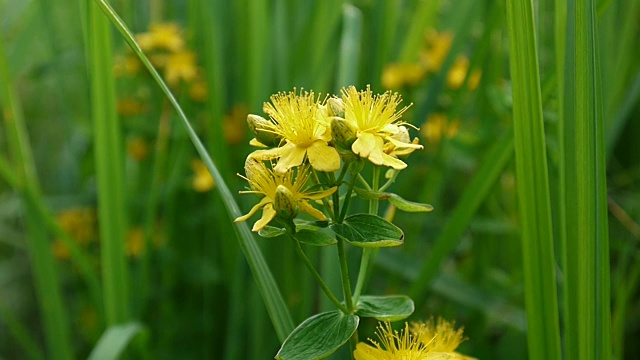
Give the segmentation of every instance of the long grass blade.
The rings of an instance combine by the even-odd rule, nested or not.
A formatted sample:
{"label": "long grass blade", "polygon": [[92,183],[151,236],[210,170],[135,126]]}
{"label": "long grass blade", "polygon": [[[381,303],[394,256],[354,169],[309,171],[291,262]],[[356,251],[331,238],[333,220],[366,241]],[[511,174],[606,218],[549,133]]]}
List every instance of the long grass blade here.
{"label": "long grass blade", "polygon": [[[227,184],[216,166],[175,98],[158,73],[135,41],[130,31],[107,2],[103,0],[96,0],[97,4],[101,7],[107,17],[116,27],[133,50],[143,63],[175,109],[198,153],[217,183],[216,188],[220,194],[231,219],[238,217],[242,214]],[[286,337],[293,329],[293,324],[287,307],[259,248],[251,232],[245,222],[235,224],[235,229],[237,233],[239,242],[255,278],[277,334],[280,341],[284,341]]]}
{"label": "long grass blade", "polygon": [[533,4],[531,0],[508,0],[507,5],[507,19],[510,49],[510,65],[513,94],[513,110],[518,202],[522,227],[522,247],[525,294],[525,302],[527,314],[529,355],[531,359],[560,359],[560,343],[553,235],[543,119],[536,39],[534,24]]}
{"label": "long grass blade", "polygon": [[35,288],[44,324],[44,330],[49,356],[59,359],[68,359],[72,357],[70,337],[66,311],[63,305],[60,285],[56,266],[51,249],[47,227],[44,219],[26,193],[31,192],[37,199],[42,197],[30,144],[27,134],[25,121],[20,103],[12,87],[12,81],[4,44],[4,39],[0,41],[0,100],[2,105],[8,138],[8,143],[16,168],[16,177],[18,192],[23,195],[29,253],[34,273]]}
{"label": "long grass blade", "polygon": [[596,27],[593,1],[572,1],[567,3],[567,30],[564,99],[564,142],[566,170],[565,207],[564,211],[567,222],[564,261],[565,330],[567,359],[609,359],[611,351],[610,332],[610,273],[606,183],[602,104],[599,89]]}
{"label": "long grass blade", "polygon": [[358,66],[360,58],[360,41],[362,30],[362,16],[360,10],[346,3],[343,7],[343,30],[340,45],[340,52],[337,79],[337,92],[341,87],[356,84],[358,76]]}
{"label": "long grass blade", "polygon": [[108,326],[119,324],[128,320],[129,313],[128,274],[125,255],[124,242],[126,231],[126,211],[124,195],[124,170],[121,133],[116,113],[115,92],[115,82],[112,75],[113,67],[112,41],[109,24],[96,4],[90,3],[88,9],[88,50],[91,87],[91,104],[94,129],[94,145],[96,173],[98,192],[98,207],[104,303],[106,322]]}

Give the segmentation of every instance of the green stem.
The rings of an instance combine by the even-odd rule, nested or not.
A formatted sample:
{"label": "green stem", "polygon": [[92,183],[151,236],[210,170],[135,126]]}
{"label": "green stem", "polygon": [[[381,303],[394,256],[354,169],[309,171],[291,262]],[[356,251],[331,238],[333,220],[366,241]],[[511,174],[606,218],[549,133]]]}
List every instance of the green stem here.
{"label": "green stem", "polygon": [[355,184],[356,178],[355,176],[352,176],[348,186],[347,194],[346,192],[344,203],[337,222],[341,224],[346,216],[346,215],[350,200],[352,196],[353,189]]}
{"label": "green stem", "polygon": [[[353,296],[355,304],[357,302],[364,286],[364,282],[366,278],[368,268],[371,261],[373,257],[373,249],[364,248],[361,261],[357,280],[356,285]],[[373,176],[371,190],[375,192],[379,190],[379,179],[380,167],[375,166],[373,170]],[[369,213],[377,215],[378,210],[379,206],[379,199],[372,199],[369,203]]]}
{"label": "green stem", "polygon": [[340,237],[336,237],[338,243],[337,244],[340,263],[341,276],[343,292],[346,306],[349,313],[354,310],[353,300],[352,298],[351,287],[348,272],[348,268],[346,255],[344,245],[344,241]]}
{"label": "green stem", "polygon": [[365,189],[371,191],[372,189],[370,185],[368,183],[362,176],[363,175],[359,174],[357,176],[358,181],[362,184],[361,185],[365,187]]}
{"label": "green stem", "polygon": [[332,303],[334,303],[339,309],[341,311],[346,314],[350,314],[350,310],[345,307],[335,296],[331,291],[325,282],[315,268],[304,252],[299,242],[292,235],[291,238],[295,244],[295,248],[297,253],[303,261],[309,270],[315,278],[323,291]]}
{"label": "green stem", "polygon": [[[335,219],[335,214],[333,209],[326,198],[322,199],[323,204],[329,213],[331,218],[331,219]],[[315,170],[313,169],[312,168],[312,173],[314,177],[314,179],[317,185],[318,185],[322,184]]]}

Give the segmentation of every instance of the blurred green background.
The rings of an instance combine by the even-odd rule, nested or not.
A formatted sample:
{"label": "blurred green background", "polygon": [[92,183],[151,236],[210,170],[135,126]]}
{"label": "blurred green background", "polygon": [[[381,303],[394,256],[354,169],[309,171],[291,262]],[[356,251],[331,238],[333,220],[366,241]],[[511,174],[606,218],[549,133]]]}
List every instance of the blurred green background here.
{"label": "blurred green background", "polygon": [[[33,0],[0,0],[0,75],[2,80],[0,150],[0,358],[86,358],[111,321],[105,316],[103,278],[112,277],[126,305],[121,318],[139,323],[143,329],[127,350],[131,358],[271,359],[280,345],[215,186],[171,106],[113,26],[97,36],[91,1]],[[403,119],[415,126],[425,150],[414,152],[391,190],[407,199],[433,204],[435,211],[428,214],[396,213],[394,222],[405,231],[405,246],[380,251],[367,290],[373,294],[410,293],[416,303],[415,321],[441,316],[464,326],[466,338],[459,352],[481,359],[528,358],[521,241],[514,160],[511,83],[505,1],[494,0],[314,1],[255,0],[224,1],[119,1],[110,2],[140,42],[156,40],[146,51],[175,94],[233,192],[246,186],[240,177],[251,137],[245,121],[247,113],[262,114],[262,104],[275,92],[302,88],[335,95],[343,85],[371,86],[374,92],[399,91],[410,108]],[[640,56],[640,0],[603,0],[595,2],[596,50],[603,115],[607,181],[611,284],[612,352],[615,359],[640,359],[640,294],[637,287],[640,279]],[[552,214],[557,227],[561,153],[558,90],[556,12],[554,0],[534,1],[535,19]],[[330,306],[284,239],[257,239],[296,323]],[[308,248],[309,255],[337,290],[341,282],[330,249]],[[105,165],[114,201],[109,216],[98,206],[97,168]],[[113,93],[97,94],[91,84],[98,78],[114,85]],[[375,322],[366,318],[359,329],[361,339],[372,337]],[[558,260],[556,274],[561,297],[565,279]],[[247,211],[255,199],[237,196],[242,209]],[[109,235],[124,247],[105,250]],[[350,251],[350,268],[358,268],[359,253]],[[112,142],[100,143],[106,130]],[[103,127],[110,118],[118,119],[111,127]],[[120,274],[105,273],[114,269],[126,269]],[[108,268],[105,261],[123,265]],[[344,351],[334,358],[348,358]]]}

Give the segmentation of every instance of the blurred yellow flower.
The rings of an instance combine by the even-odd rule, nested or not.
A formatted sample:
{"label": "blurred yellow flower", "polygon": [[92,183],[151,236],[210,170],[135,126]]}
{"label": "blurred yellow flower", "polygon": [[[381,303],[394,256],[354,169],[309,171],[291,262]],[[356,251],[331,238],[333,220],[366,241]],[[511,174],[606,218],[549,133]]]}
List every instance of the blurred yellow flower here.
{"label": "blurred yellow flower", "polygon": [[[463,84],[468,72],[469,68],[469,61],[466,57],[461,55],[457,57],[454,63],[449,71],[447,75],[447,85],[452,89],[456,90],[460,88]],[[467,85],[470,90],[475,90],[479,83],[481,76],[481,70],[474,70],[469,76]]]}
{"label": "blurred yellow flower", "polygon": [[130,117],[137,116],[145,112],[147,108],[146,107],[145,103],[141,101],[131,97],[124,97],[120,99],[119,98],[116,105],[118,114],[125,117]]}
{"label": "blurred yellow flower", "polygon": [[149,32],[136,35],[136,39],[141,48],[146,51],[155,50],[163,50],[172,52],[176,52],[182,50],[184,46],[184,39],[183,39],[180,27],[174,23],[158,23],[150,26],[150,30]]}
{"label": "blurred yellow flower", "polygon": [[270,122],[265,122],[268,127],[268,131],[284,138],[284,145],[272,149],[255,151],[250,156],[262,160],[267,160],[279,158],[274,170],[280,173],[286,173],[289,169],[301,165],[307,157],[313,169],[329,172],[338,170],[340,166],[340,157],[336,149],[328,145],[331,138],[330,127],[324,107],[324,102],[317,100],[313,92],[302,92],[298,95],[295,90],[286,94],[282,92],[271,96],[271,103],[265,103],[263,108],[270,118]]}
{"label": "blurred yellow flower", "polygon": [[196,57],[195,53],[188,51],[181,51],[168,55],[166,60],[165,69],[165,79],[169,85],[176,85],[181,80],[182,80],[188,83],[194,80],[199,72],[196,63]]}
{"label": "blurred yellow flower", "polygon": [[195,191],[200,192],[207,192],[214,188],[215,184],[214,180],[203,161],[199,159],[195,159],[191,161],[191,167],[195,174],[192,180],[192,185]]}
{"label": "blurred yellow flower", "polygon": [[285,194],[289,203],[298,208],[296,209],[287,209],[293,212],[298,209],[310,215],[319,220],[326,220],[326,216],[320,211],[311,206],[308,202],[310,200],[319,200],[325,198],[337,190],[335,186],[327,190],[314,192],[308,192],[306,187],[310,177],[310,170],[308,165],[297,168],[297,175],[295,170],[290,170],[284,174],[276,172],[269,168],[261,161],[248,157],[245,166],[245,171],[246,177],[242,177],[249,182],[250,190],[239,192],[242,194],[255,194],[263,196],[259,203],[254,206],[246,215],[236,218],[236,222],[246,221],[248,219],[259,210],[262,209],[262,217],[254,224],[252,231],[258,232],[262,229],[277,215],[277,211],[274,205],[279,194]]}
{"label": "blurred yellow flower", "polygon": [[148,154],[148,147],[146,142],[143,137],[136,136],[127,139],[126,145],[127,153],[133,160],[140,161],[144,160]]}
{"label": "blurred yellow flower", "polygon": [[95,239],[96,235],[96,214],[94,208],[70,208],[61,212],[57,215],[57,219],[62,229],[67,233],[80,245],[87,245]]}
{"label": "blurred yellow flower", "polygon": [[116,77],[120,77],[126,75],[134,75],[138,73],[142,67],[142,63],[140,61],[135,55],[129,53],[124,56],[120,56],[116,57],[114,64],[114,73]]}
{"label": "blurred yellow flower", "polygon": [[58,239],[56,239],[51,243],[52,251],[54,257],[60,260],[65,260],[69,259],[70,255],[70,251],[66,245],[65,243]]}
{"label": "blurred yellow flower", "polygon": [[206,101],[208,94],[208,90],[207,85],[205,81],[201,79],[197,79],[190,85],[188,91],[189,95],[193,100],[197,101],[202,102]]}
{"label": "blurred yellow flower", "polygon": [[352,151],[361,157],[369,159],[373,164],[388,166],[398,170],[406,168],[406,163],[389,154],[391,151],[385,151],[385,142],[392,143],[392,149],[405,153],[409,153],[416,149],[423,149],[422,145],[416,144],[409,141],[405,141],[402,126],[407,124],[399,120],[408,107],[395,111],[401,100],[400,94],[388,91],[381,95],[374,96],[369,86],[363,91],[358,92],[354,86],[341,89],[345,119],[357,132],[357,138],[351,146]]}
{"label": "blurred yellow flower", "polygon": [[421,135],[425,138],[427,143],[436,147],[444,136],[449,139],[456,136],[460,127],[460,122],[457,120],[449,121],[445,113],[434,113],[429,115],[428,119],[421,127]]}
{"label": "blurred yellow flower", "polygon": [[128,230],[126,237],[125,246],[125,251],[128,256],[133,257],[137,257],[142,254],[145,248],[145,238],[143,228],[137,227]]}
{"label": "blurred yellow flower", "polygon": [[438,33],[435,29],[430,29],[425,36],[427,47],[421,54],[421,61],[428,72],[438,72],[441,68],[450,50],[453,39],[453,34],[449,32],[444,32]]}
{"label": "blurred yellow flower", "polygon": [[223,131],[225,140],[228,144],[235,145],[243,142],[246,136],[246,120],[248,113],[248,109],[244,104],[234,105],[233,107],[228,115],[224,116],[223,121]]}
{"label": "blurred yellow flower", "polygon": [[395,90],[399,89],[406,85],[414,86],[418,84],[425,74],[425,69],[418,64],[408,64],[392,63],[385,66],[382,76],[382,84],[384,88]]}

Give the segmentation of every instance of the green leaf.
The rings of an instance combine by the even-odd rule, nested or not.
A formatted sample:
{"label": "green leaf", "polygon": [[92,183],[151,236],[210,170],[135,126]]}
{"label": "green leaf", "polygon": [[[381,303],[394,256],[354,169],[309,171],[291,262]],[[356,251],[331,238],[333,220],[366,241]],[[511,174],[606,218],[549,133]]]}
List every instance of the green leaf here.
{"label": "green leaf", "polygon": [[356,214],[346,217],[342,224],[334,224],[330,226],[333,231],[344,240],[355,246],[368,248],[387,247],[402,245],[404,240],[404,234],[400,228],[376,215],[370,214]]}
{"label": "green leaf", "polygon": [[286,229],[270,226],[266,226],[258,232],[259,235],[264,238],[272,238],[280,236],[286,234]]}
{"label": "green leaf", "polygon": [[373,317],[381,321],[388,321],[392,322],[404,319],[411,315],[414,312],[415,308],[413,300],[407,296],[403,295],[377,296],[364,295],[359,298],[357,305],[357,310],[356,314],[363,317]]}
{"label": "green leaf", "polygon": [[315,315],[309,318],[302,323],[289,335],[276,355],[276,359],[289,360],[302,360],[321,359],[333,353],[349,339],[357,329],[359,322],[359,317],[353,314],[347,315],[337,310]]}
{"label": "green leaf", "polygon": [[87,359],[91,360],[103,360],[118,359],[120,355],[134,336],[140,332],[143,328],[139,323],[127,323],[127,324],[112,326],[107,329],[100,338],[97,344]]}
{"label": "green leaf", "polygon": [[409,201],[403,198],[396,194],[392,193],[383,192],[379,192],[358,188],[354,188],[357,194],[364,199],[369,200],[387,200],[394,205],[399,209],[403,211],[410,212],[429,212],[433,211],[433,205],[425,204]]}
{"label": "green leaf", "polygon": [[303,229],[297,231],[293,237],[298,241],[305,244],[315,246],[326,246],[335,244],[337,241],[336,239],[321,231],[317,230],[311,230]]}

